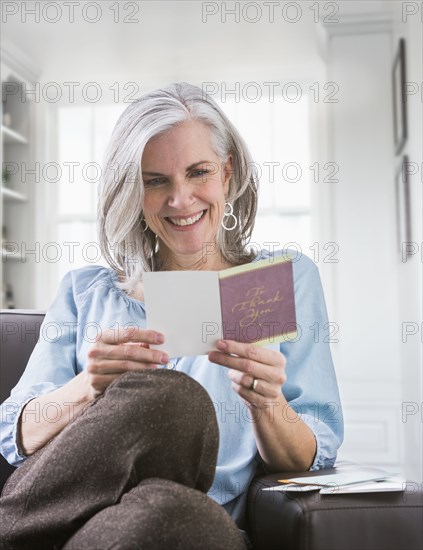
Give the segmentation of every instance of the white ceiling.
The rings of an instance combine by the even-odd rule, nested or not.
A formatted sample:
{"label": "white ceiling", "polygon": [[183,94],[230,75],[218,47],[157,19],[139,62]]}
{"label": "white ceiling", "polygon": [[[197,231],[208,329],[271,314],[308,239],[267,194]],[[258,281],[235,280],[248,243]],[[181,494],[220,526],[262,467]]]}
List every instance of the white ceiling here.
{"label": "white ceiling", "polygon": [[[312,17],[305,18],[298,24],[286,23],[275,15],[275,23],[270,23],[265,15],[256,24],[245,21],[236,24],[228,14],[227,23],[221,23],[221,13],[208,17],[206,22],[202,21],[203,1],[139,1],[138,23],[114,23],[114,13],[109,7],[116,2],[101,2],[102,18],[98,23],[89,23],[83,20],[80,9],[75,9],[75,20],[73,24],[63,19],[56,23],[41,22],[36,24],[29,15],[26,24],[21,21],[21,13],[9,18],[3,29],[3,36],[29,55],[41,69],[45,79],[74,80],[119,79],[126,78],[139,81],[152,77],[181,78],[188,74],[208,75],[212,79],[221,75],[226,78],[230,75],[257,73],[258,69],[265,72],[267,67],[274,71],[274,67],[295,66],[299,72],[305,66],[309,67],[319,61],[316,51],[316,35]],[[251,10],[250,19],[254,16]]]}
{"label": "white ceiling", "polygon": [[[129,5],[137,5],[140,11],[132,17],[140,19],[138,23],[114,22],[114,13],[111,8],[117,1],[101,1],[101,19],[96,23],[89,23],[81,17],[84,1],[75,2],[75,21],[69,22],[68,9],[63,6],[62,17],[56,24],[43,20],[36,24],[33,16],[27,14],[27,21],[23,22],[23,3],[29,9],[35,2],[15,3],[20,12],[8,18],[2,29],[5,43],[11,43],[25,53],[39,70],[41,79],[45,81],[116,81],[157,82],[173,80],[216,80],[223,79],[251,81],[261,78],[282,81],[287,75],[291,78],[312,77],[318,75],[324,66],[319,50],[320,26],[315,24],[310,6],[315,2],[300,2],[302,13],[299,22],[287,22],[281,17],[282,7],[287,2],[275,2],[274,22],[269,22],[269,9],[263,5],[261,17],[254,24],[242,18],[238,24],[234,20],[234,16],[228,15],[226,22],[222,22],[224,5],[231,6],[235,2],[163,1],[120,2],[121,19],[129,14]],[[338,2],[342,14],[350,15],[362,11],[369,13],[384,10],[389,2],[373,1]],[[216,8],[220,11],[203,22],[206,5],[211,9]],[[253,19],[257,12],[251,7],[246,18]],[[48,14],[51,20],[55,14],[52,9]],[[292,19],[296,13],[292,11],[287,13]],[[87,12],[92,19],[95,12]],[[322,9],[328,3],[320,2]],[[241,11],[246,3],[240,2]]]}

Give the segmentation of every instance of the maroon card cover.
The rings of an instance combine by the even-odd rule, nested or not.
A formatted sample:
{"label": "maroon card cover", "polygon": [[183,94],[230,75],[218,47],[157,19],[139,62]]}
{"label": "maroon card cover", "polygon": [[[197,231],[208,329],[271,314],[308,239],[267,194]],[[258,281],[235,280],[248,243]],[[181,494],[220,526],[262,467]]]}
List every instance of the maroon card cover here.
{"label": "maroon card cover", "polygon": [[223,337],[240,342],[258,343],[264,345],[270,343],[277,343],[294,339],[297,335],[292,261],[283,257],[264,260],[225,270],[219,273],[220,296],[221,302]]}

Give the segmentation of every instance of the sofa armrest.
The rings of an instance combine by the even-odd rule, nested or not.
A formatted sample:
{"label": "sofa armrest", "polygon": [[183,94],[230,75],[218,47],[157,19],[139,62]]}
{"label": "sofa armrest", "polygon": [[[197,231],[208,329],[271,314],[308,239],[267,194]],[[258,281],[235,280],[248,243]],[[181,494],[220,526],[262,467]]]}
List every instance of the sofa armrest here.
{"label": "sofa armrest", "polygon": [[280,485],[276,480],[294,475],[285,473],[278,473],[255,478],[249,487],[247,503],[247,520],[249,528],[249,535],[256,550],[421,550],[423,543],[423,493],[422,486],[413,482],[407,482],[405,492],[392,492],[320,495],[318,491],[298,493],[275,491],[263,491],[264,488]]}

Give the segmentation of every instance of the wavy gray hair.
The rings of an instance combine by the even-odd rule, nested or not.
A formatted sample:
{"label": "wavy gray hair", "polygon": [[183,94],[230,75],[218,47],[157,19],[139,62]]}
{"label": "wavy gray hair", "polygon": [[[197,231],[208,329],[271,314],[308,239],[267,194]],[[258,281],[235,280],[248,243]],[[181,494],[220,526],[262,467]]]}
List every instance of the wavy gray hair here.
{"label": "wavy gray hair", "polygon": [[257,209],[258,179],[256,169],[246,144],[236,129],[212,98],[204,93],[199,87],[185,83],[175,83],[166,87],[147,93],[128,106],[117,121],[103,163],[103,176],[99,186],[98,205],[98,236],[102,254],[121,280],[117,285],[130,294],[142,277],[143,271],[153,271],[158,268],[157,255],[159,246],[158,239],[149,227],[143,232],[142,221],[143,190],[141,171],[141,159],[145,146],[150,139],[164,133],[176,125],[191,119],[199,120],[211,129],[213,149],[219,158],[224,162],[230,153],[234,159],[227,200],[232,204],[234,214],[238,221],[237,227],[230,232],[219,227],[216,243],[203,243],[217,246],[222,259],[237,265],[251,261],[255,254],[252,250],[247,250],[246,246],[250,240]]}

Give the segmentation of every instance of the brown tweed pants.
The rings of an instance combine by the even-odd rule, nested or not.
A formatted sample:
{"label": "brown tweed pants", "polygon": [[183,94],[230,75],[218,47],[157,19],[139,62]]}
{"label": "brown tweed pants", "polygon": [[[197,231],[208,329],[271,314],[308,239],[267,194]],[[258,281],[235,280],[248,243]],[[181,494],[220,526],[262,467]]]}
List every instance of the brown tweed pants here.
{"label": "brown tweed pants", "polygon": [[104,550],[111,549],[134,550],[201,550],[243,550],[245,546],[236,524],[224,509],[206,495],[214,477],[219,441],[218,426],[210,397],[201,385],[189,376],[179,372],[158,369],[124,373],[113,384],[57,436],[20,466],[8,480],[0,500],[0,548],[10,550]]}

